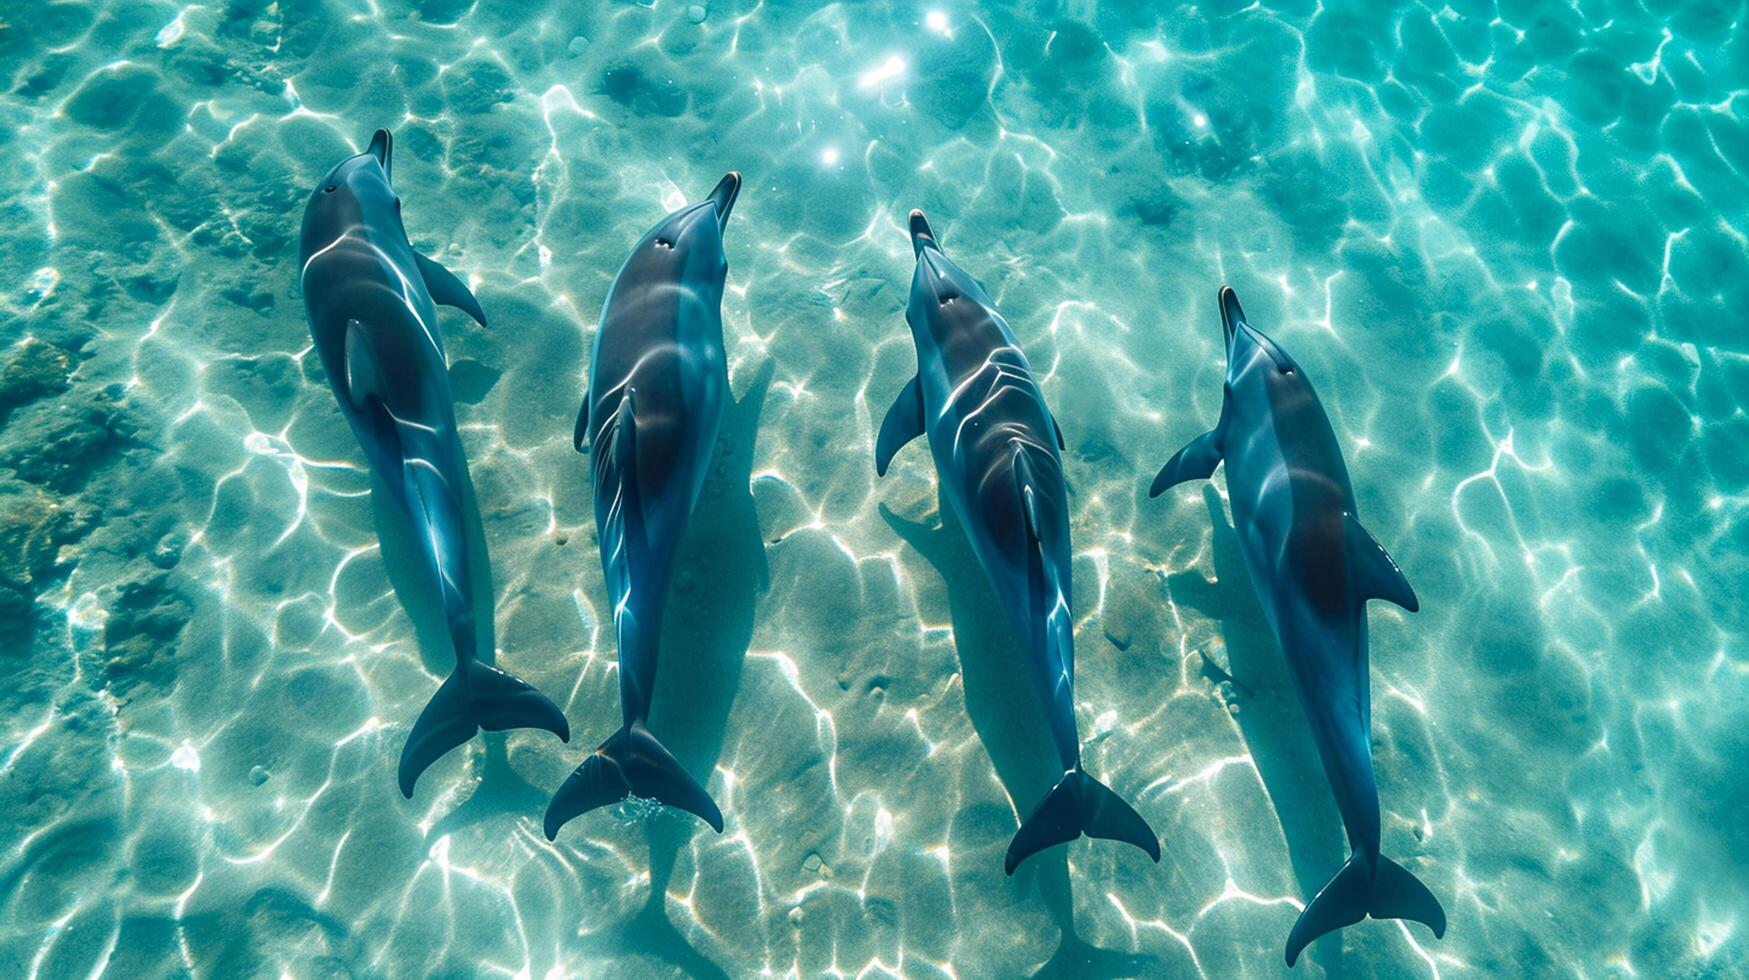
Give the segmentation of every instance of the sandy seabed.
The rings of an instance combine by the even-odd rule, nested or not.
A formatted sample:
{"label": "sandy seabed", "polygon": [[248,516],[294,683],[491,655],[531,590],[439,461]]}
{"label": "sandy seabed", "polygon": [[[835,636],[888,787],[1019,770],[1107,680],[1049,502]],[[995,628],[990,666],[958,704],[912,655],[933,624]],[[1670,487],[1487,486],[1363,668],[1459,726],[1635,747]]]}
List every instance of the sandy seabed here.
{"label": "sandy seabed", "polygon": [[[1364,522],[1407,571],[1424,609],[1372,608],[1372,694],[1385,849],[1442,898],[1449,934],[1368,921],[1310,948],[1307,975],[1733,976],[1749,972],[1749,782],[1743,778],[1749,671],[1743,632],[1749,497],[1749,37],[1742,3],[1238,3],[495,3],[282,0],[207,4],[26,2],[0,11],[0,651],[0,973],[14,976],[847,975],[1273,976],[1296,911],[1346,856],[1342,831],[1287,676],[1238,556],[1220,478],[1146,499],[1154,470],[1218,416],[1222,360],[1215,288],[1226,281],[1315,382],[1347,454]],[[406,802],[392,776],[408,727],[449,666],[406,569],[380,546],[368,475],[312,352],[297,285],[297,223],[314,182],[380,125],[396,132],[395,178],[413,243],[469,280],[492,326],[443,312],[452,382],[491,559],[497,658],[565,708],[573,744],[528,732],[483,737],[436,765]],[[620,717],[585,464],[570,445],[597,310],[628,247],[669,208],[700,197],[731,167],[748,177],[728,231],[727,330],[734,398],[670,601],[653,728],[723,805],[727,831],[629,804],[540,834],[548,794]],[[987,284],[1025,348],[1067,436],[1076,557],[1077,696],[1087,764],[1160,833],[1161,864],[1117,843],[1078,841],[1002,875],[1007,839],[1057,774],[1038,704],[963,534],[941,523],[932,467],[920,445],[875,479],[872,435],[914,364],[902,313],[912,263],[903,221],[925,208],[952,256]]]}

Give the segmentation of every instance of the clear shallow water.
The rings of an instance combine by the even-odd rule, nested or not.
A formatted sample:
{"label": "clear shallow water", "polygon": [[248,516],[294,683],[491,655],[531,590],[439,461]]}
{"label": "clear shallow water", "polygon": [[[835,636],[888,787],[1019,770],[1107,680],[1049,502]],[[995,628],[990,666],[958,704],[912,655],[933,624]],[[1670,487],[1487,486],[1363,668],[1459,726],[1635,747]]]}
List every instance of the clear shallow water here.
{"label": "clear shallow water", "polygon": [[[1219,282],[1308,369],[1343,441],[1366,523],[1407,570],[1424,611],[1372,610],[1374,723],[1387,852],[1415,870],[1446,904],[1448,937],[1371,921],[1311,948],[1308,974],[1734,975],[1749,970],[1743,743],[1749,676],[1740,595],[1746,569],[1749,48],[1741,3],[1371,4],[1036,5],[711,3],[701,24],[678,5],[361,3],[13,5],[0,18],[0,305],[0,600],[8,669],[0,768],[0,970],[12,975],[845,974],[1274,975],[1296,909],[1346,854],[1336,815],[1223,514],[1223,480],[1145,500],[1153,471],[1219,412]],[[481,739],[432,768],[411,803],[394,791],[393,767],[408,726],[448,665],[394,593],[359,454],[312,357],[296,284],[296,224],[312,183],[382,124],[397,134],[396,181],[414,243],[470,279],[493,326],[444,314],[459,411],[492,559],[499,659],[566,707],[574,744],[527,732]],[[538,819],[549,791],[619,719],[584,465],[569,442],[596,310],[631,241],[730,167],[748,176],[728,234],[733,409],[671,604],[654,726],[724,806],[724,835],[672,815],[598,812],[546,843]],[[1089,767],[1139,808],[1163,838],[1161,866],[1118,844],[1077,842],[1001,874],[1008,836],[1054,776],[1042,723],[963,537],[939,529],[928,454],[911,448],[876,482],[872,431],[913,368],[901,312],[911,265],[903,218],[925,208],[951,254],[988,284],[1027,350],[1068,437],[1077,553],[1078,698]]]}

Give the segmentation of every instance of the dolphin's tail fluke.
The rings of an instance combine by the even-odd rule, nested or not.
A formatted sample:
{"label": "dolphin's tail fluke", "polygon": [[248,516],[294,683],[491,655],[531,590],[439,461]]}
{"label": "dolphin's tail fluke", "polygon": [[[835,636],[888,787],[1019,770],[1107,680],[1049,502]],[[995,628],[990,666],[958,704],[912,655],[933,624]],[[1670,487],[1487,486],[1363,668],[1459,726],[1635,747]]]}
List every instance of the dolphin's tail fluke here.
{"label": "dolphin's tail fluke", "polygon": [[1446,917],[1441,905],[1426,887],[1405,868],[1380,855],[1376,872],[1370,875],[1365,861],[1353,856],[1302,912],[1290,933],[1286,947],[1286,962],[1291,968],[1304,947],[1325,934],[1359,922],[1366,917],[1406,919],[1427,925],[1437,938],[1442,938],[1446,927]]}
{"label": "dolphin's tail fluke", "polygon": [[1005,870],[1010,876],[1023,860],[1043,849],[1075,840],[1081,835],[1130,843],[1142,849],[1157,863],[1160,859],[1159,843],[1146,821],[1121,797],[1077,767],[1067,772],[1030,814],[1011,842],[1005,861]]}
{"label": "dolphin's tail fluke", "polygon": [[462,662],[435,694],[417,719],[401,756],[398,775],[400,790],[411,799],[417,779],[433,762],[473,737],[480,730],[496,731],[518,728],[535,728],[555,733],[564,741],[569,741],[569,726],[561,710],[543,694],[523,680],[471,658]]}
{"label": "dolphin's tail fluke", "polygon": [[567,778],[552,800],[545,815],[544,828],[548,840],[554,839],[563,824],[582,814],[633,796],[649,799],[690,812],[706,821],[716,832],[723,832],[723,815],[709,795],[642,724],[634,721],[616,732]]}

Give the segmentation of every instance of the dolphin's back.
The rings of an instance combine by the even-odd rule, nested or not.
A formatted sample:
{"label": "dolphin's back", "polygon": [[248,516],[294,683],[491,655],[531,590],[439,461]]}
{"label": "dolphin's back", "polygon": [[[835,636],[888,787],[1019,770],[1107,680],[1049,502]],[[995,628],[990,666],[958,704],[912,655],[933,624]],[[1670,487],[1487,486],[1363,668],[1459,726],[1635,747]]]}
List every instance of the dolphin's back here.
{"label": "dolphin's back", "polygon": [[708,200],[670,214],[636,244],[609,291],[594,342],[589,385],[576,430],[577,448],[589,443],[599,544],[617,644],[623,726],[567,778],[548,806],[544,828],[550,840],[569,819],[633,795],[653,798],[696,814],[721,833],[723,816],[709,795],[646,727],[655,684],[661,616],[677,544],[702,488],[720,424],[727,381],[720,303],[727,266],[720,235],[741,183],[738,172],[724,176]]}
{"label": "dolphin's back", "polygon": [[[620,562],[607,562],[609,578],[621,578],[620,587],[631,588],[629,575],[665,575],[667,560],[699,492],[720,423],[723,392],[724,355],[720,316],[715,306],[676,277],[684,272],[635,253],[618,277],[606,303],[592,361],[588,409],[593,442],[592,457],[598,527],[606,532],[608,511],[626,483],[636,482],[641,510],[626,517],[642,522],[651,549],[642,557],[661,566],[634,570],[626,562],[630,552],[618,552]],[[630,454],[608,451],[615,426],[626,422],[622,410],[628,390],[636,392],[636,450]],[[604,540],[604,561],[615,553]],[[649,235],[638,251],[649,248]]]}
{"label": "dolphin's back", "polygon": [[[1027,619],[1027,600],[1036,598],[1004,588],[1006,578],[1025,568],[1032,547],[1067,588],[1069,568],[1066,500],[1061,462],[1056,450],[1051,416],[1025,356],[1007,325],[972,279],[938,252],[929,259],[951,274],[925,280],[921,270],[915,279],[908,315],[930,342],[919,344],[919,374],[926,433],[938,470],[985,569],[1008,606],[1024,641],[1033,631]],[[1041,531],[1037,545],[1029,531],[1027,497]]]}
{"label": "dolphin's back", "polygon": [[1264,573],[1257,586],[1281,598],[1304,599],[1331,622],[1359,617],[1360,602],[1349,587],[1346,525],[1355,508],[1349,475],[1331,424],[1309,381],[1296,366],[1284,371],[1265,347],[1257,346],[1231,386],[1235,393],[1223,439],[1234,509],[1247,528],[1252,559]]}
{"label": "dolphin's back", "polygon": [[1004,868],[1011,875],[1022,860],[1040,850],[1085,835],[1129,842],[1159,861],[1159,843],[1145,821],[1126,802],[1083,770],[1075,717],[1071,563],[1067,499],[1057,427],[1022,351],[982,285],[944,256],[922,212],[911,213],[911,227],[916,263],[907,313],[917,350],[918,372],[889,411],[876,442],[876,469],[883,474],[894,453],[910,440],[926,433],[945,497],[959,519],[1026,653],[1028,671],[1043,701],[1064,774],[1027,817],[1009,846]]}
{"label": "dolphin's back", "polygon": [[1031,597],[1004,589],[1004,578],[1025,567],[1031,547],[1025,501],[1029,493],[1040,527],[1042,559],[1068,594],[1070,573],[1067,506],[1062,466],[1055,443],[1054,423],[1026,359],[1003,320],[993,310],[965,297],[955,303],[926,311],[929,332],[937,339],[935,358],[919,357],[923,404],[931,450],[964,526],[978,531],[972,537],[974,548],[999,592],[1010,591],[1008,606],[1023,640],[1032,631],[1024,605]]}
{"label": "dolphin's back", "polygon": [[536,726],[568,740],[569,728],[559,708],[527,683],[490,665],[490,650],[481,658],[471,576],[465,458],[457,431],[435,301],[462,308],[482,324],[485,318],[471,292],[448,270],[413,250],[402,223],[399,202],[388,182],[392,143],[388,130],[377,131],[368,152],[340,162],[313,192],[304,212],[300,238],[301,283],[313,341],[342,411],[379,479],[416,529],[415,538],[440,597],[456,660],[455,669],[418,717],[402,751],[397,778],[403,794],[411,798],[417,778],[430,764],[480,731]]}
{"label": "dolphin's back", "polygon": [[1370,695],[1365,602],[1380,597],[1415,612],[1419,604],[1395,563],[1360,525],[1348,471],[1328,416],[1299,366],[1269,338],[1248,324],[1232,290],[1222,288],[1221,301],[1227,335],[1229,366],[1222,415],[1216,428],[1187,444],[1163,467],[1149,491],[1152,496],[1186,480],[1207,478],[1224,461],[1236,527],[1248,570],[1291,671],[1354,852],[1348,861],[1303,910],[1288,939],[1285,954],[1289,967],[1315,938],[1368,917],[1416,919],[1443,936],[1446,918],[1438,902],[1415,876],[1380,853],[1380,812],[1370,746]]}

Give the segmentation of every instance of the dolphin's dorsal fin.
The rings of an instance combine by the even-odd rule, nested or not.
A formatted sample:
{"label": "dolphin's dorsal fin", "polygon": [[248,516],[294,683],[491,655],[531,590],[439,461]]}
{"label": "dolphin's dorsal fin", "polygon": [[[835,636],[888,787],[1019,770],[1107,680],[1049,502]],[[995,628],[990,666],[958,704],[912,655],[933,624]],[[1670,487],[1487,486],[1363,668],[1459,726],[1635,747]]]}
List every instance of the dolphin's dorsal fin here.
{"label": "dolphin's dorsal fin", "polygon": [[1411,612],[1419,611],[1418,599],[1396,562],[1360,523],[1353,514],[1345,514],[1347,548],[1355,593],[1362,601],[1375,598],[1393,603]]}
{"label": "dolphin's dorsal fin", "polygon": [[1037,603],[1051,586],[1053,577],[1051,568],[1046,560],[1032,470],[1025,447],[1019,440],[1014,440],[1010,460],[1011,474],[1018,497],[1026,540],[1026,558],[1028,588]]}
{"label": "dolphin's dorsal fin", "polygon": [[589,392],[586,387],[583,397],[581,406],[574,429],[574,447],[578,453],[585,452],[587,443],[591,434],[588,429],[590,416],[591,401]]}
{"label": "dolphin's dorsal fin", "polygon": [[430,295],[436,303],[447,305],[463,310],[482,326],[486,326],[485,316],[477,300],[465,284],[449,270],[436,261],[416,252],[415,258]]}
{"label": "dolphin's dorsal fin", "polygon": [[1033,614],[1043,618],[1035,625],[1057,645],[1058,656],[1063,664],[1072,664],[1072,626],[1066,618],[1058,614],[1068,599],[1062,587],[1061,571],[1049,557],[1033,465],[1025,444],[1017,440],[1013,444],[1010,466],[1021,509],[1022,524],[1026,537],[1026,569]]}
{"label": "dolphin's dorsal fin", "polygon": [[924,433],[924,411],[921,395],[919,377],[913,376],[897,397],[884,419],[877,439],[876,452],[877,475],[883,477],[894,456],[902,447]]}
{"label": "dolphin's dorsal fin", "polygon": [[1030,542],[1036,547],[1042,540],[1041,525],[1034,485],[1034,478],[1030,462],[1027,457],[1024,445],[1017,441],[1013,445],[1011,465]]}
{"label": "dolphin's dorsal fin", "polygon": [[354,409],[364,409],[372,397],[384,401],[385,388],[381,371],[373,353],[363,325],[358,320],[349,320],[346,327],[345,344],[345,373],[349,397]]}
{"label": "dolphin's dorsal fin", "polygon": [[629,385],[623,391],[618,407],[611,449],[619,483],[621,533],[629,554],[643,554],[645,542],[641,489],[638,482],[636,409],[635,404],[635,389]]}

